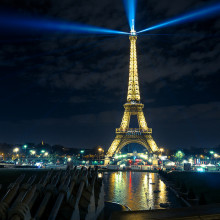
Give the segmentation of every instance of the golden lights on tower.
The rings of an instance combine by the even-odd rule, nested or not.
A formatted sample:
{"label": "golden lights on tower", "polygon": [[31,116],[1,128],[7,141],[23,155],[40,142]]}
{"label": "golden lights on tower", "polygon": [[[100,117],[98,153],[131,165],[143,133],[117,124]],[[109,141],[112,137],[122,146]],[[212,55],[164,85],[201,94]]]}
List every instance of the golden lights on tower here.
{"label": "golden lights on tower", "polygon": [[[136,45],[137,36],[133,26],[129,37],[130,41],[130,53],[129,74],[127,100],[128,101],[124,105],[125,110],[123,116],[120,127],[116,129],[116,136],[110,147],[107,152],[106,157],[105,164],[109,163],[109,157],[112,157],[114,153],[119,152],[121,148],[130,143],[138,143],[146,147],[149,152],[155,152],[159,150],[156,144],[151,135],[152,133],[152,129],[148,128],[146,120],[143,111],[144,105],[140,101],[139,79],[138,78],[137,56]],[[129,128],[130,120],[132,115],[138,116],[137,117],[139,128]]]}
{"label": "golden lights on tower", "polygon": [[130,102],[140,102],[140,96],[139,85],[138,74],[137,61],[136,42],[137,38],[136,33],[132,28],[131,35],[129,36],[130,42],[130,55],[129,74],[129,79],[128,88],[127,101]]}

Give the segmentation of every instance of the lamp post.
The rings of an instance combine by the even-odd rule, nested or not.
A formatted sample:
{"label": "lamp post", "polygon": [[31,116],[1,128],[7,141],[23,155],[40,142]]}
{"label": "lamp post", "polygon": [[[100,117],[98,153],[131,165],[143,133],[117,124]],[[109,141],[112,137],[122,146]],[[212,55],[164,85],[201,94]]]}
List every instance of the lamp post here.
{"label": "lamp post", "polygon": [[83,159],[83,155],[85,151],[86,150],[82,150],[80,151],[81,157],[81,161]]}
{"label": "lamp post", "polygon": [[45,150],[41,150],[41,156],[43,157],[44,156],[46,151]]}
{"label": "lamp post", "polygon": [[24,146],[23,144],[23,148],[25,151],[25,162],[27,162],[27,155],[26,151],[28,146],[25,144]]}
{"label": "lamp post", "polygon": [[18,154],[19,150],[20,149],[16,147],[16,148],[13,149],[13,152],[16,154]]}
{"label": "lamp post", "polygon": [[25,160],[26,158],[26,152],[27,146],[26,143],[23,147],[25,150]]}
{"label": "lamp post", "polygon": [[103,150],[101,147],[99,149],[98,147],[99,155],[99,165],[100,163],[100,155]]}
{"label": "lamp post", "polygon": [[14,151],[16,158],[17,156],[19,160],[19,153],[18,155],[19,149],[18,147],[17,147],[13,149],[13,153]]}
{"label": "lamp post", "polygon": [[219,157],[220,157],[216,152],[214,155],[215,162],[215,166],[217,166],[217,162]]}
{"label": "lamp post", "polygon": [[[30,150],[30,153],[33,157],[36,153],[36,151],[34,150]],[[35,161],[35,160],[34,159],[34,161]],[[32,163],[33,165],[33,162]]]}

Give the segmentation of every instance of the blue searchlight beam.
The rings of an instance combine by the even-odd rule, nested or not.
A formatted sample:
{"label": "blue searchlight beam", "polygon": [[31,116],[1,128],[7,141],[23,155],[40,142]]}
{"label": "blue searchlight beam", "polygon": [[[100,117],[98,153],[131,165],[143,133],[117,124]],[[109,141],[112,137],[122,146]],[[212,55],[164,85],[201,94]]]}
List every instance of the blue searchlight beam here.
{"label": "blue searchlight beam", "polygon": [[53,31],[65,32],[81,34],[111,34],[109,35],[116,34],[130,34],[125,32],[99,27],[94,26],[90,25],[86,25],[78,23],[67,22],[54,20],[52,19],[47,19],[37,18],[19,15],[17,14],[7,13],[0,11],[0,28],[4,30],[9,30],[10,32],[23,31],[45,31],[49,32]]}
{"label": "blue searchlight beam", "polygon": [[211,16],[217,14],[220,10],[220,4],[217,4],[204,8],[191,12],[175,18],[171,20],[166,21],[162,23],[149,27],[138,32],[136,33],[141,33],[146,32],[148,31],[157,29],[182,23],[189,22],[196,20],[197,20],[200,18]]}
{"label": "blue searchlight beam", "polygon": [[134,24],[135,26],[135,22],[136,8],[137,0],[123,0],[124,5],[126,13],[130,28],[131,31],[132,29],[132,25],[135,30]]}

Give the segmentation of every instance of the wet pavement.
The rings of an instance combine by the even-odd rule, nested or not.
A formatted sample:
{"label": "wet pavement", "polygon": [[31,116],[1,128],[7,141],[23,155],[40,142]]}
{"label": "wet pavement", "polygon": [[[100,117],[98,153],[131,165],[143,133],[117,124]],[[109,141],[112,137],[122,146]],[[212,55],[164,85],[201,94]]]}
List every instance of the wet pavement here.
{"label": "wet pavement", "polygon": [[169,208],[175,208],[182,207],[181,201],[180,201],[176,197],[167,187],[164,183],[159,177],[158,173],[140,172],[134,172],[130,171],[126,172],[116,171],[118,172],[104,172],[103,175],[105,187],[105,201],[109,201],[118,203],[124,205],[128,207],[132,210],[141,210],[160,209],[164,209],[164,207],[161,207],[161,203],[169,205]]}

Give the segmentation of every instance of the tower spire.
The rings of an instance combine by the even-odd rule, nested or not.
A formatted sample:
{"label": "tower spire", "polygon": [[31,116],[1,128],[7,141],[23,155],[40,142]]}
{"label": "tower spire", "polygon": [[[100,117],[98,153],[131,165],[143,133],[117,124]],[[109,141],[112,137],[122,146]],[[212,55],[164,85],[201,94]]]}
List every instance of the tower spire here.
{"label": "tower spire", "polygon": [[129,75],[129,79],[128,88],[127,101],[128,103],[135,102],[140,102],[140,97],[139,84],[138,75],[137,60],[136,43],[137,37],[136,32],[134,29],[134,23],[133,21],[130,37],[129,35],[130,43],[130,56]]}
{"label": "tower spire", "polygon": [[[134,20],[133,18],[132,20],[132,25],[131,32],[135,32],[134,26],[135,25]],[[136,34],[137,33],[135,33],[135,34]]]}

